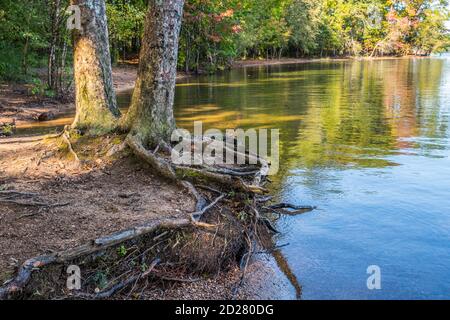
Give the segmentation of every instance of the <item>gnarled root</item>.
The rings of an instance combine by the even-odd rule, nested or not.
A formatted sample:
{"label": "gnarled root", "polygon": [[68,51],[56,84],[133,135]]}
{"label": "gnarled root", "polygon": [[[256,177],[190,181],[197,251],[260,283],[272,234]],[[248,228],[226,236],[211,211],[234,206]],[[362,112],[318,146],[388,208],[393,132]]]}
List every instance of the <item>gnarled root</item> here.
{"label": "gnarled root", "polygon": [[278,214],[290,215],[292,216],[301,214],[315,210],[317,208],[314,206],[299,206],[288,203],[277,203],[279,204],[275,204],[262,208],[266,210],[274,212]]}
{"label": "gnarled root", "polygon": [[[167,153],[172,151],[170,147],[166,144],[158,144],[154,152],[146,149],[138,137],[130,134],[126,137],[126,142],[135,154],[148,163],[159,173],[164,177],[183,186],[196,200],[196,212],[192,213],[191,216],[193,222],[199,223],[202,215],[226,196],[222,194],[208,205],[205,199],[189,181],[205,183],[212,183],[231,188],[235,190],[256,194],[263,194],[269,191],[259,185],[266,172],[267,163],[262,164],[260,170],[240,168],[234,169],[220,167],[202,166],[190,166],[175,164],[166,158],[156,155],[161,148]],[[250,184],[244,181],[244,177],[253,177],[253,183]],[[256,157],[251,155],[244,155],[248,157]]]}
{"label": "gnarled root", "polygon": [[[78,258],[86,256],[100,252],[129,240],[137,239],[139,237],[156,231],[159,229],[177,229],[188,228],[194,226],[198,228],[203,229],[209,232],[211,230],[210,226],[202,223],[197,224],[188,219],[179,219],[177,220],[167,219],[148,223],[104,237],[96,239],[83,245],[63,251],[37,257],[27,260],[20,268],[16,277],[3,285],[0,289],[0,300],[7,299],[23,290],[29,283],[34,272],[42,269],[47,266],[54,264],[66,264],[73,261]],[[130,283],[123,283],[122,287],[118,286],[111,291],[104,292],[94,298],[106,298]],[[151,270],[147,269],[148,273],[141,275],[145,277]]]}
{"label": "gnarled root", "polygon": [[[260,214],[260,212],[275,212],[279,214],[286,214],[293,215],[315,210],[313,206],[299,206],[283,203],[264,207],[264,204],[273,198],[265,195],[269,191],[263,186],[269,171],[270,164],[265,160],[249,152],[242,153],[235,148],[224,145],[224,151],[245,159],[252,165],[241,166],[209,165],[184,165],[176,164],[169,160],[172,150],[169,145],[158,146],[153,153],[146,149],[137,137],[129,135],[126,141],[137,156],[144,160],[165,177],[180,184],[193,195],[197,202],[196,211],[190,215],[191,222],[196,225],[200,225],[206,228],[215,227],[200,221],[206,212],[214,207],[221,201],[233,201],[221,190],[225,188],[240,193],[244,196],[240,201],[240,208],[244,207],[244,217],[243,232],[247,239],[247,251],[242,258],[242,275],[234,291],[234,296],[244,280],[246,270],[257,245],[262,244],[267,241],[260,239],[266,237],[270,234],[279,233],[269,218]],[[198,187],[217,195],[208,205],[205,198],[191,182],[196,182]],[[207,137],[202,140],[194,139],[194,143],[208,144],[214,142]],[[166,153],[166,157],[156,155],[161,148]],[[266,230],[261,233],[267,235],[261,235],[259,230]],[[212,184],[220,187],[211,187]]]}

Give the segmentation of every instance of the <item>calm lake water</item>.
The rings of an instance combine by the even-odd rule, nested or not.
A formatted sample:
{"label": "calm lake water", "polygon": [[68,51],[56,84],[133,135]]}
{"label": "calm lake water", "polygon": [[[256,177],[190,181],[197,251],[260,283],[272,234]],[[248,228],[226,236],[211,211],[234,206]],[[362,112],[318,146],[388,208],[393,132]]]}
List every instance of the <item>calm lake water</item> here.
{"label": "calm lake water", "polygon": [[[175,108],[178,126],[190,128],[194,120],[203,121],[206,126],[222,129],[239,127],[248,128],[280,128],[280,173],[273,178],[272,189],[279,201],[318,206],[318,210],[300,216],[283,218],[277,226],[283,233],[278,240],[279,245],[289,243],[281,252],[301,286],[303,299],[401,299],[450,298],[450,59],[444,57],[425,59],[392,59],[369,61],[324,62],[240,69],[213,76],[185,79],[177,88]],[[381,267],[381,290],[368,290],[366,284],[368,276],[366,270],[371,264]],[[126,107],[130,95],[120,95],[120,103]]]}
{"label": "calm lake water", "polygon": [[[301,216],[284,218],[278,225],[284,234],[278,239],[279,244],[290,243],[281,250],[302,287],[302,299],[356,299],[450,298],[450,59],[403,59],[368,61],[327,62],[253,68],[237,70],[214,76],[187,80],[178,85],[176,99],[176,116],[179,125],[189,127],[193,120],[201,120],[209,126],[221,129],[239,127],[280,128],[281,169],[272,186],[278,200],[299,204],[312,204],[318,206],[318,210]],[[370,264],[381,267],[381,290],[367,290],[367,268]]]}

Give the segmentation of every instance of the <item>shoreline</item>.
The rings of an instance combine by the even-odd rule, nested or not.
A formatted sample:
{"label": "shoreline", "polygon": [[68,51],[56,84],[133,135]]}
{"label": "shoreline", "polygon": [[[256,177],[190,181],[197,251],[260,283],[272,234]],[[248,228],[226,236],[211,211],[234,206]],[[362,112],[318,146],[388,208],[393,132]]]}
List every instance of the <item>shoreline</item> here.
{"label": "shoreline", "polygon": [[[51,120],[55,120],[66,115],[75,113],[75,105],[73,101],[73,97],[69,96],[67,101],[60,101],[53,98],[36,95],[31,95],[32,84],[24,84],[3,82],[5,83],[0,83],[0,124],[14,123],[16,127],[20,127],[24,125],[28,126]],[[287,58],[268,60],[251,59],[235,61],[231,67],[227,70],[280,65],[351,61],[371,61],[384,60],[407,59],[425,59],[430,57],[416,56],[404,56],[402,57],[347,57],[325,58]],[[137,75],[138,64],[123,64],[113,67],[113,82],[115,91],[117,95],[133,89]],[[187,73],[180,70],[177,74],[177,83],[181,80],[201,76],[206,74]]]}
{"label": "shoreline", "polygon": [[[267,260],[259,257],[249,268],[248,276],[239,294],[239,299],[295,299],[296,297],[293,283],[287,277],[285,271],[281,270],[279,265],[270,254]],[[231,270],[222,274],[218,277],[201,281],[195,284],[187,284],[183,285],[192,298],[203,298],[224,299],[233,281],[227,279],[235,279],[239,274],[239,270]],[[234,68],[240,68],[275,65],[307,63],[327,61],[344,61],[355,60],[351,58],[328,59],[292,59],[270,60],[250,60],[237,62]],[[116,92],[122,92],[133,88],[137,72],[137,68],[133,66],[123,66],[114,68]],[[170,298],[177,299],[184,298],[176,294],[186,293],[186,291],[176,291],[167,294]],[[177,80],[193,76],[181,72],[177,77]],[[386,58],[372,58],[368,60],[392,59],[400,59],[393,57]],[[163,297],[154,297],[157,298],[167,298],[166,292]],[[204,296],[203,293],[208,293],[212,296]],[[52,104],[56,108],[60,106]],[[366,60],[368,59],[357,59],[360,60]]]}
{"label": "shoreline", "polygon": [[[58,146],[57,142],[39,137],[4,138],[0,140],[0,190],[19,190],[47,198],[50,203],[68,203],[42,212],[33,207],[23,209],[18,216],[14,204],[0,207],[0,220],[3,220],[2,231],[0,270],[0,279],[2,283],[17,276],[17,268],[27,261],[36,261],[52,255],[63,257],[90,247],[95,239],[114,239],[119,234],[127,234],[128,230],[159,221],[172,221],[176,224],[185,217],[183,212],[193,212],[193,201],[185,195],[177,197],[178,188],[146,170],[146,165],[136,162],[126,156],[126,150],[118,151],[118,137],[112,136],[101,142],[111,147],[106,156],[99,154],[98,142],[83,144],[74,149],[83,154],[83,166],[77,166]],[[182,282],[165,290],[153,289],[146,295],[146,299],[231,299],[268,300],[295,299],[297,295],[294,287],[279,266],[275,256],[268,252],[256,255],[246,269],[244,281],[241,281],[242,270],[233,262],[234,267],[224,269],[194,282]],[[53,278],[55,272],[51,261],[48,265],[42,260],[42,271],[37,273],[37,278],[32,278],[26,293],[39,288],[36,284]],[[194,260],[202,258],[203,254],[198,255],[194,246],[191,253]],[[136,247],[134,240],[130,240],[126,247]],[[234,288],[237,283],[240,290],[234,295]],[[210,254],[214,257],[217,248],[213,247]],[[88,259],[75,255],[72,259]],[[211,232],[207,241],[215,238]],[[16,162],[16,166],[8,166],[12,162]],[[0,294],[6,286],[0,286]],[[110,247],[114,253],[119,249]],[[98,198],[99,194],[109,195]],[[160,235],[168,233],[161,230]],[[57,275],[65,272],[57,271]]]}

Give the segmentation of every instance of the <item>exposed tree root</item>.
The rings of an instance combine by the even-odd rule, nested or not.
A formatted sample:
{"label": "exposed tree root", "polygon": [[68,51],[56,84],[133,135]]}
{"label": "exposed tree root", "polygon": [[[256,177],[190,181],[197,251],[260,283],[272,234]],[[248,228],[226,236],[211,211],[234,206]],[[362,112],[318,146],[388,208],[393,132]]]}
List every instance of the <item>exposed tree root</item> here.
{"label": "exposed tree root", "polygon": [[[241,191],[262,194],[267,193],[268,190],[254,183],[249,184],[244,181],[240,175],[236,176],[239,173],[236,171],[219,168],[204,167],[198,168],[191,166],[179,165],[175,164],[164,158],[158,156],[145,148],[136,136],[128,135],[126,139],[127,143],[136,155],[147,162],[161,174],[165,177],[175,181],[180,180],[190,180],[196,182],[210,182],[219,184],[223,186],[227,186]],[[255,176],[260,175],[260,171],[257,173],[253,172],[252,174],[246,173],[245,176]],[[260,182],[261,177],[255,179]]]}
{"label": "exposed tree root", "polygon": [[70,202],[58,203],[53,203],[55,204],[43,202],[29,201],[10,200],[6,199],[0,199],[0,203],[8,203],[23,206],[29,206],[46,207],[50,208],[66,206],[70,204]]}
{"label": "exposed tree root", "polygon": [[138,275],[129,278],[124,281],[117,284],[108,290],[103,291],[97,294],[88,296],[91,298],[98,299],[106,299],[112,296],[117,292],[134,283],[148,276],[153,270],[156,266],[161,260],[157,258],[151,263],[151,264],[146,271]]}
{"label": "exposed tree root", "polygon": [[[26,261],[20,268],[16,277],[0,288],[0,299],[6,299],[22,291],[28,284],[34,272],[55,264],[66,264],[82,257],[99,253],[160,229],[175,229],[196,228],[205,234],[214,235],[213,243],[217,236],[226,243],[230,241],[226,234],[219,233],[219,226],[223,225],[220,218],[216,225],[202,221],[209,211],[223,211],[216,206],[222,201],[227,203],[226,208],[237,207],[219,215],[230,215],[240,221],[240,236],[244,236],[247,242],[246,252],[242,258],[242,274],[238,287],[242,284],[252,255],[258,252],[256,248],[260,240],[262,228],[270,234],[278,232],[268,217],[260,214],[266,212],[275,212],[281,214],[296,214],[300,211],[306,212],[315,209],[309,206],[296,206],[284,203],[264,207],[263,204],[271,200],[271,196],[264,196],[269,191],[262,186],[266,180],[269,164],[255,155],[249,154],[238,154],[257,161],[257,165],[230,167],[212,166],[186,166],[174,164],[170,160],[171,147],[164,143],[159,144],[151,151],[146,149],[137,137],[128,135],[125,141],[135,155],[147,162],[159,174],[180,186],[194,197],[196,201],[195,211],[184,219],[172,220],[161,220],[148,223],[104,237],[99,238],[76,248],[37,257]],[[125,279],[115,284],[108,289],[96,294],[90,294],[85,297],[105,300],[128,286],[135,285],[140,280],[153,277],[161,280],[179,282],[193,282],[199,280],[180,277],[172,277],[153,270],[160,260],[154,256],[154,264],[144,271],[133,275],[125,275]],[[63,203],[52,204],[41,200],[35,200],[38,195],[30,192],[11,190],[0,191],[0,202],[43,207],[53,207],[69,204]],[[161,233],[154,241],[164,241],[165,234]],[[64,131],[59,137],[69,140]],[[69,151],[74,151],[69,141],[68,141]],[[197,189],[202,189],[205,193],[200,193]],[[75,152],[74,158],[79,162]],[[243,212],[244,216],[238,216]]]}
{"label": "exposed tree root", "polygon": [[77,163],[80,163],[80,160],[77,154],[74,150],[71,143],[66,131],[65,130],[61,136],[67,145],[68,147],[69,152],[73,155],[74,158]]}
{"label": "exposed tree root", "polygon": [[[233,291],[233,296],[236,296],[245,279],[247,267],[254,252],[259,242],[258,226],[262,225],[270,233],[280,233],[268,218],[260,214],[259,210],[270,211],[280,214],[294,215],[314,210],[313,206],[296,206],[292,204],[282,203],[264,207],[263,204],[271,200],[272,196],[263,196],[269,191],[263,187],[270,168],[269,162],[249,152],[241,153],[236,147],[232,148],[227,145],[222,145],[224,151],[245,159],[250,164],[242,167],[235,167],[231,168],[220,165],[213,166],[201,165],[188,166],[175,164],[166,158],[157,155],[158,147],[151,154],[136,137],[128,136],[126,141],[136,155],[143,159],[164,176],[175,181],[182,180],[185,186],[196,199],[204,199],[192,184],[186,184],[185,179],[197,183],[200,188],[220,195],[208,205],[199,210],[203,206],[197,206],[197,212],[191,214],[192,221],[199,223],[204,213],[222,200],[225,196],[219,189],[210,186],[210,184],[218,185],[222,188],[226,188],[245,193],[253,200],[251,205],[246,205],[248,212],[253,213],[253,221],[249,222],[245,232],[247,240],[247,251],[241,259],[242,274]],[[215,141],[208,138],[199,139],[195,138],[193,143],[200,143],[204,145]],[[165,152],[170,155],[171,149],[166,144]]]}
{"label": "exposed tree root", "polygon": [[39,207],[52,208],[66,206],[70,204],[70,202],[56,203],[51,203],[44,200],[38,195],[40,194],[30,192],[13,190],[4,190],[0,192],[0,203],[12,204],[22,206],[35,207]]}
{"label": "exposed tree root", "polygon": [[34,196],[39,195],[36,193],[26,192],[14,190],[4,190],[0,191],[0,196]]}
{"label": "exposed tree root", "polygon": [[212,202],[199,211],[191,214],[191,220],[198,223],[202,217],[207,211],[213,207],[225,197],[225,195],[223,194],[218,197]]}
{"label": "exposed tree root", "polygon": [[13,295],[18,293],[26,287],[30,280],[33,273],[49,265],[57,263],[66,263],[74,260],[80,257],[103,251],[106,249],[129,240],[135,239],[140,236],[153,232],[159,229],[174,229],[187,228],[193,226],[199,228],[203,228],[210,229],[202,224],[191,223],[190,219],[180,219],[178,220],[162,220],[155,222],[151,222],[120,232],[104,237],[96,239],[93,241],[72,249],[36,257],[28,260],[20,267],[16,277],[9,281],[4,286],[0,287],[0,299],[7,299]]}
{"label": "exposed tree root", "polygon": [[268,211],[272,211],[278,214],[289,215],[293,216],[301,214],[315,210],[317,208],[314,206],[299,206],[288,203],[278,203],[280,204],[269,205],[271,206],[264,207],[262,208]]}

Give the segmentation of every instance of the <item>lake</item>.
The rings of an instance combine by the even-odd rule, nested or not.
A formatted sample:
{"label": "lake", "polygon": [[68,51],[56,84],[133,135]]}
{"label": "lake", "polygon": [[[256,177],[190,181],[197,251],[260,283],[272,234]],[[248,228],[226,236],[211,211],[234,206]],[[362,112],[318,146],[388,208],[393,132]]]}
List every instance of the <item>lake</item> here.
{"label": "lake", "polygon": [[[221,129],[238,127],[280,128],[280,172],[273,180],[272,189],[279,201],[316,205],[319,210],[299,216],[282,218],[278,226],[283,232],[278,241],[279,245],[290,244],[280,249],[301,285],[303,299],[401,299],[450,298],[450,79],[450,60],[435,58],[422,59],[391,59],[368,61],[324,62],[239,69],[213,76],[187,79],[178,85],[176,97],[176,115],[179,126],[191,127],[193,119],[203,121],[207,126]],[[381,271],[381,290],[367,290],[367,268],[372,265],[379,266]]]}

